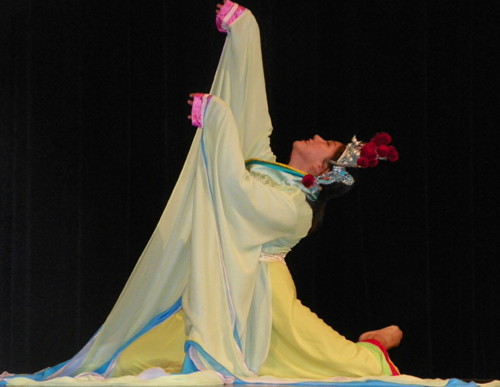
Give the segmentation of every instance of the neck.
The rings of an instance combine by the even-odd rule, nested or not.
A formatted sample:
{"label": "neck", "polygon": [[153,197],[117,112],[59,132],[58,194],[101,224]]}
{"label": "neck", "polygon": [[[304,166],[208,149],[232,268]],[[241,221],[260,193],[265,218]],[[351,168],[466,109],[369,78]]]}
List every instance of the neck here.
{"label": "neck", "polygon": [[292,168],[300,170],[306,173],[314,176],[318,176],[324,173],[328,172],[329,168],[328,167],[322,170],[318,170],[321,168],[316,168],[312,165],[308,163],[304,163],[301,159],[294,159],[292,156],[287,166],[293,167]]}
{"label": "neck", "polygon": [[287,165],[295,169],[297,169],[311,175],[315,176],[317,174],[316,173],[312,167],[313,166],[307,165],[299,160],[295,159],[292,157]]}

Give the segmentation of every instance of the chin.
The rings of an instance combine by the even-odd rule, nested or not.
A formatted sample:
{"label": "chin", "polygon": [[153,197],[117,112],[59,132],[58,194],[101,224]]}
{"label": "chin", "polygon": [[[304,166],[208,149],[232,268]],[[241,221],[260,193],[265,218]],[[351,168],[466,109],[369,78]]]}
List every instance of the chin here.
{"label": "chin", "polygon": [[293,141],[291,153],[293,154],[295,152],[301,151],[300,150],[302,143],[303,142],[299,140],[294,142]]}

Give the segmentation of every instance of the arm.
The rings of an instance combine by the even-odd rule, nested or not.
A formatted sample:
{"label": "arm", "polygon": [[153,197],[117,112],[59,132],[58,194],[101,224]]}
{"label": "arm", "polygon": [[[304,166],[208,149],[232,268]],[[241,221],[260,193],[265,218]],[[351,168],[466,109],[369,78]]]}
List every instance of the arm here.
{"label": "arm", "polygon": [[[287,235],[296,226],[297,216],[296,201],[304,201],[303,194],[298,190],[290,188],[280,189],[260,183],[247,171],[244,165],[244,159],[241,149],[237,146],[240,142],[238,129],[230,107],[218,97],[203,94],[191,94],[195,101],[187,101],[193,106],[192,115],[193,125],[203,128],[202,148],[208,175],[211,184],[213,200],[218,201],[217,206],[224,209],[224,215],[231,224],[238,225],[238,233],[240,241],[247,246],[256,246]],[[252,235],[245,243],[245,237]],[[245,226],[249,228],[248,232],[244,231]]]}
{"label": "arm", "polygon": [[237,4],[227,0],[217,13],[217,23],[220,29],[227,31],[228,35],[226,41],[210,93],[220,98],[228,104],[233,114],[239,136],[244,159],[259,158],[275,162],[275,157],[270,148],[269,136],[272,131],[271,120],[269,116],[261,51],[259,27],[252,13]]}

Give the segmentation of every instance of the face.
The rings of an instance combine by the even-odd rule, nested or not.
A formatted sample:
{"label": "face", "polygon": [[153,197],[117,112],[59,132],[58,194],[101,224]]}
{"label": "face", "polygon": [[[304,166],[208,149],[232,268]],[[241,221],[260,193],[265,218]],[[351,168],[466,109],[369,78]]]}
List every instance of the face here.
{"label": "face", "polygon": [[338,141],[325,140],[318,135],[316,135],[311,139],[298,141],[294,142],[290,161],[290,165],[309,173],[314,172],[314,175],[318,175],[324,172],[328,168],[327,161],[329,159],[344,145]]}

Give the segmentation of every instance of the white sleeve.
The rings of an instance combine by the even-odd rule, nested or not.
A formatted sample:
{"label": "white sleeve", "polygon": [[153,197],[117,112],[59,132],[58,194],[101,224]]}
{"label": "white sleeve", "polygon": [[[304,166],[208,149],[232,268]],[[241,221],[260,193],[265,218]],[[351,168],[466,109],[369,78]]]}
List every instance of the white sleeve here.
{"label": "white sleeve", "polygon": [[[232,111],[240,139],[240,144],[244,159],[258,158],[274,162],[276,158],[271,149],[269,137],[272,131],[272,126],[268,108],[262,59],[259,27],[252,13],[247,9],[234,21],[227,28],[228,34],[211,90],[210,94],[217,96],[227,103]],[[225,7],[230,6],[227,0]]]}
{"label": "white sleeve", "polygon": [[[296,227],[297,217],[297,209],[293,192],[282,190],[260,183],[246,170],[242,153],[237,144],[239,143],[238,130],[231,110],[225,102],[213,96],[206,110],[203,122],[203,150],[215,200],[220,200],[219,206],[224,209],[224,216],[230,223],[239,227],[238,237],[240,240],[248,238],[244,245],[259,245],[288,235]],[[296,194],[303,199],[303,195],[298,189]]]}

